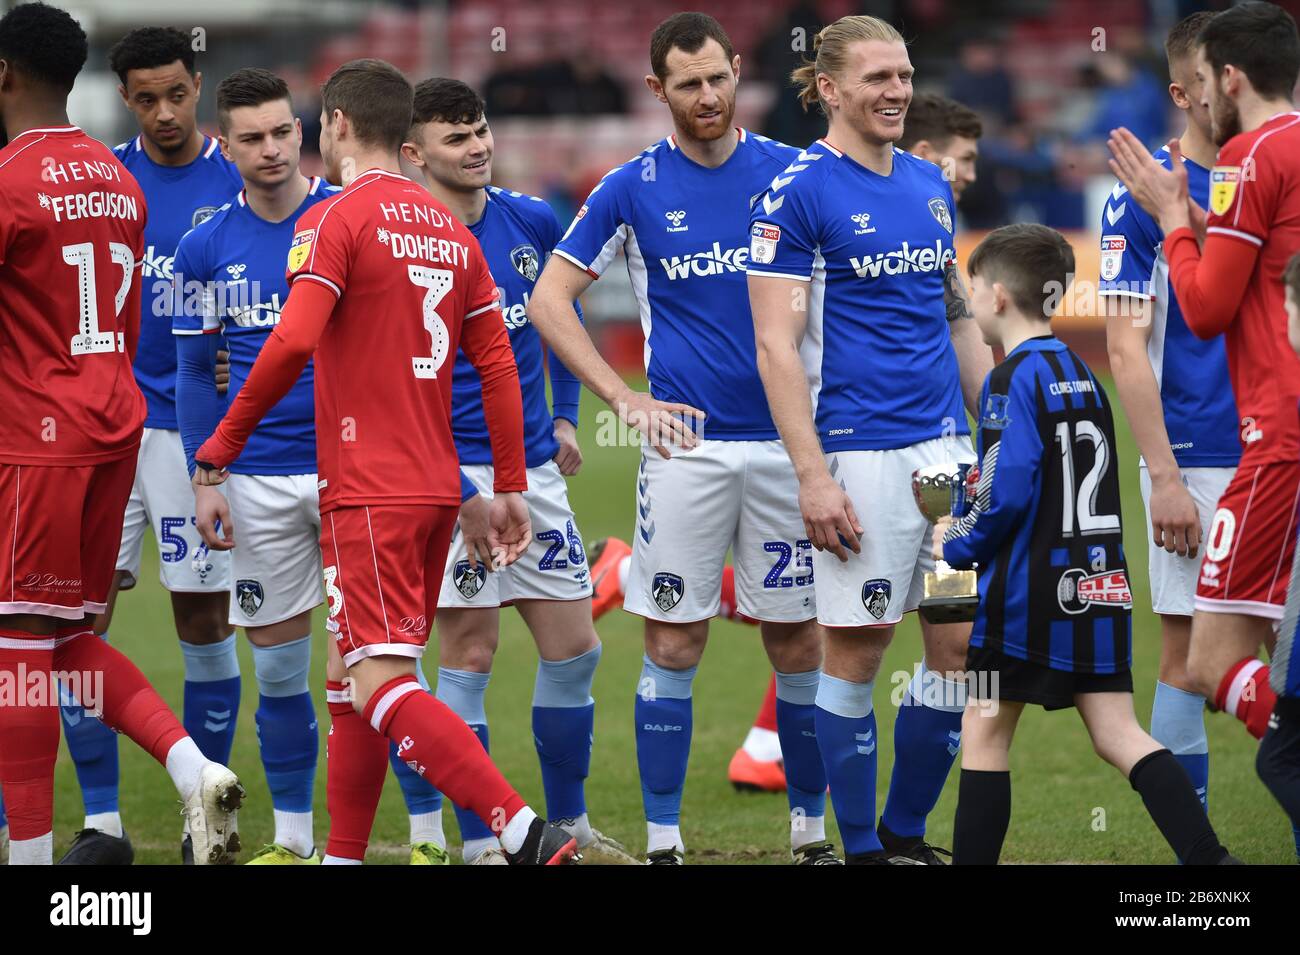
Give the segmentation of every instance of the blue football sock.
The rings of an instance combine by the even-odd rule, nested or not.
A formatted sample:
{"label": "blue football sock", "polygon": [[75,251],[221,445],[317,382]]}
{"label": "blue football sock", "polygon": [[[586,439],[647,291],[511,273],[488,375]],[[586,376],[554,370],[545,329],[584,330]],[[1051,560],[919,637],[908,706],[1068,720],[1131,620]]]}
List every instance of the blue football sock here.
{"label": "blue football sock", "polygon": [[678,826],[692,733],[692,683],[697,669],[671,670],[658,666],[645,655],[634,708],[637,754],[646,818],[651,824]]}
{"label": "blue football sock", "polygon": [[253,646],[252,653],[259,690],[259,704],[255,716],[260,751],[274,810],[303,813],[312,811],[314,782],[319,748],[317,721],[308,680],[311,652],[311,634],[297,640],[272,647]]}
{"label": "blue football sock", "polygon": [[1209,753],[1205,724],[1205,697],[1159,681],[1156,688],[1151,720],[1151,735],[1158,742],[1170,750],[1191,779],[1203,806],[1208,808]]}
{"label": "blue football sock", "polygon": [[815,731],[830,787],[832,801],[845,852],[855,854],[882,851],[882,846],[877,835],[875,811],[878,741],[872,699],[873,682],[853,683],[823,673],[820,679],[815,708]]}
{"label": "blue football sock", "polygon": [[[485,751],[489,751],[489,735],[484,700],[490,674],[440,667],[436,696],[466,722],[481,742]],[[476,814],[453,803],[463,843],[473,840],[493,840],[497,837],[485,821],[479,818]]]}
{"label": "blue football sock", "polygon": [[540,660],[535,682],[532,712],[532,727],[541,769],[548,819],[575,819],[587,813],[584,786],[589,772],[594,723],[594,700],[590,693],[596,667],[601,655],[601,645],[570,659],[556,661]]}
{"label": "blue football sock", "polygon": [[816,838],[800,838],[805,833],[824,836],[824,824],[808,826],[808,821],[824,819],[827,778],[816,736],[815,702],[820,679],[820,669],[797,673],[776,673],[776,705],[777,725],[787,784],[787,794],[792,816],[792,843],[796,848],[808,841],[821,841]]}
{"label": "blue football sock", "polygon": [[937,803],[960,745],[962,717],[966,701],[966,686],[964,682],[946,680],[938,673],[928,670],[923,660],[906,691],[896,719],[894,731],[894,766],[881,822],[894,836],[921,837],[925,833],[927,816]]}
{"label": "blue football sock", "polygon": [[234,633],[216,644],[198,645],[181,642],[185,671],[183,718],[183,726],[207,759],[223,764],[228,764],[235,734],[241,693],[241,685]]}
{"label": "blue football sock", "polygon": [[[73,760],[87,815],[119,812],[119,763],[117,734],[89,712],[61,685],[61,714],[68,750]],[[106,642],[109,636],[106,632],[102,637]]]}

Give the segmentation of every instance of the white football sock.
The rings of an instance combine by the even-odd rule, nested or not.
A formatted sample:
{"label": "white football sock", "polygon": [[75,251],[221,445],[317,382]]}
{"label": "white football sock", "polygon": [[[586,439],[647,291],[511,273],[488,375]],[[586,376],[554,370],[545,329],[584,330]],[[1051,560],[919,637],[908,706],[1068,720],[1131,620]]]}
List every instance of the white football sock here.
{"label": "white football sock", "polygon": [[95,814],[87,814],[84,821],[83,828],[97,830],[114,837],[121,838],[123,834],[123,828],[120,813],[115,811]]}
{"label": "white football sock", "polygon": [[663,825],[647,822],[648,839],[647,844],[647,852],[652,853],[660,850],[674,848],[684,853],[684,847],[679,826],[675,825]]}
{"label": "white football sock", "polygon": [[779,734],[775,731],[751,725],[743,745],[745,752],[754,759],[761,762],[770,762],[780,760],[782,756]]}
{"label": "white football sock", "polygon": [[558,820],[557,824],[576,840],[579,849],[583,848],[595,841],[595,835],[590,824],[588,814],[584,813],[580,816],[566,820]]}
{"label": "white football sock", "polygon": [[418,843],[432,843],[445,850],[447,845],[442,822],[442,809],[432,812],[409,815],[410,835],[410,842],[413,846]]}
{"label": "white football sock", "polygon": [[11,840],[9,865],[53,865],[53,838],[51,832],[33,839],[23,840]]}
{"label": "white football sock", "polygon": [[353,865],[357,866],[362,865],[362,860],[335,856],[327,854],[322,861],[322,865]]}
{"label": "white football sock", "polygon": [[791,811],[791,849],[795,850],[812,843],[825,841],[825,816],[807,816],[801,811]]}
{"label": "white football sock", "polygon": [[508,853],[517,853],[522,849],[533,820],[538,818],[535,812],[529,807],[525,806],[516,813],[505,826],[500,835],[501,847]]}
{"label": "white football sock", "polygon": [[275,829],[274,843],[283,847],[303,858],[309,858],[314,851],[313,812],[292,812],[273,810]]}
{"label": "white football sock", "polygon": [[627,587],[630,571],[631,557],[630,555],[621,559],[617,567],[619,592],[625,594],[627,593]]}
{"label": "white football sock", "polygon": [[187,801],[198,788],[202,769],[209,761],[201,752],[192,738],[187,736],[174,744],[168,751],[165,763],[166,769],[183,801]]}
{"label": "white football sock", "polygon": [[464,840],[462,847],[462,859],[467,864],[472,864],[484,851],[500,847],[499,841],[494,836],[485,838]]}

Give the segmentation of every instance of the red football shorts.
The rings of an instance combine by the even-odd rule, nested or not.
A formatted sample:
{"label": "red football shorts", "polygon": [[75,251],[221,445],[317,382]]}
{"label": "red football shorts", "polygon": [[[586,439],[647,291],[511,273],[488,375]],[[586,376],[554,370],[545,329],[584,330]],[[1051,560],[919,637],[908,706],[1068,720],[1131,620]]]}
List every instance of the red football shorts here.
{"label": "red football shorts", "polygon": [[451,536],[459,510],[456,506],[421,505],[339,507],[322,515],[321,549],[329,616],[327,625],[337,641],[345,665],[351,666],[364,657],[379,655],[422,656],[436,610]]}
{"label": "red football shorts", "polygon": [[106,463],[81,466],[41,466],[0,464],[0,614],[35,614],[79,621],[85,615],[105,612],[122,532],[123,516],[133,484],[137,457],[134,448],[128,456]]}
{"label": "red football shorts", "polygon": [[1257,616],[1278,620],[1282,618],[1296,542],[1297,508],[1300,504],[1300,463],[1274,462],[1261,465],[1239,467],[1220,500],[1206,541],[1195,601],[1196,610]]}

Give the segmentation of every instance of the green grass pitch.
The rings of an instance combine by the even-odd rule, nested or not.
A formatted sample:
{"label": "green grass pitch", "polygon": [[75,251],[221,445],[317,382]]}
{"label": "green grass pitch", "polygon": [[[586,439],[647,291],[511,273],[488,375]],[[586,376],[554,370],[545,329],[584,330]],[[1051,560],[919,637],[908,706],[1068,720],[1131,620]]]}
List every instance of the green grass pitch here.
{"label": "green grass pitch", "polygon": [[[1125,779],[1092,753],[1085,731],[1073,710],[1048,714],[1031,708],[1022,720],[1013,754],[1013,817],[1002,860],[1017,863],[1169,863],[1173,857]],[[780,863],[788,860],[788,815],[783,795],[737,794],[726,780],[726,767],[761,702],[769,669],[755,628],[717,621],[695,685],[694,738],[682,816],[689,861],[696,863]],[[645,836],[634,747],[632,709],[642,652],[640,619],[618,610],[599,622],[604,651],[594,690],[597,706],[594,754],[587,793],[593,824],[639,853]],[[1226,844],[1251,864],[1296,861],[1288,820],[1254,773],[1255,743],[1236,720],[1218,713],[1207,717],[1212,757],[1209,803],[1213,821]],[[541,782],[528,721],[537,654],[516,612],[503,611],[501,644],[487,699],[494,758],[532,806],[543,808]],[[584,392],[582,435],[585,463],[568,490],[585,540],[631,535],[637,448],[596,448],[594,439],[600,403]],[[136,662],[177,712],[181,709],[183,671],[167,597],[158,582],[155,553],[147,552],[140,585],[119,600],[111,641]],[[122,813],[140,865],[179,862],[180,808],[164,770],[126,739],[121,740]],[[1112,392],[1120,444],[1127,550],[1135,594],[1135,703],[1140,722],[1148,725],[1159,650],[1158,624],[1148,608],[1146,525],[1138,488],[1136,450]],[[247,642],[239,638],[244,695],[231,765],[249,791],[240,822],[246,858],[272,836],[271,807],[258,754],[253,716],[258,697]],[[875,699],[881,739],[877,812],[883,805],[892,763],[892,693],[897,680],[907,680],[921,652],[916,621],[912,615],[899,628],[877,680]],[[375,823],[368,862],[405,863],[407,820],[399,789],[390,774]],[[57,768],[55,830],[57,859],[81,824],[82,806],[71,760],[63,748]],[[316,780],[316,835],[322,850],[326,834],[324,746],[329,721],[323,701],[324,615],[316,612],[313,681],[321,738],[321,757]],[[957,785],[955,769],[930,821],[929,840],[950,847]],[[450,807],[443,817],[453,847],[459,842]],[[437,664],[432,640],[425,670],[433,677]],[[869,533],[872,514],[861,514]]]}

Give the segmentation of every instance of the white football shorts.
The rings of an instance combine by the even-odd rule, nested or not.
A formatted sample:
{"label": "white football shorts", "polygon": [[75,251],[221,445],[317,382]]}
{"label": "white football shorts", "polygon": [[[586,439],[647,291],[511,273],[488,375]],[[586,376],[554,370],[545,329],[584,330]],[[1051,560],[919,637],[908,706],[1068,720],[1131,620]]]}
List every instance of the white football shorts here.
{"label": "white football shorts", "polygon": [[1235,468],[1215,467],[1182,468],[1181,472],[1183,483],[1190,493],[1199,513],[1202,531],[1202,546],[1194,557],[1180,556],[1155,545],[1151,532],[1150,515],[1151,482],[1148,468],[1144,465],[1139,468],[1142,500],[1147,518],[1145,529],[1149,553],[1149,574],[1153,612],[1160,614],[1191,616],[1194,611],[1198,577],[1204,554],[1204,541],[1209,539],[1210,528],[1220,499],[1235,472]]}

